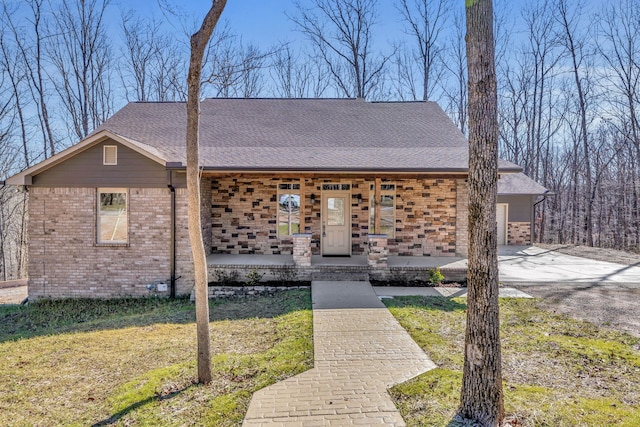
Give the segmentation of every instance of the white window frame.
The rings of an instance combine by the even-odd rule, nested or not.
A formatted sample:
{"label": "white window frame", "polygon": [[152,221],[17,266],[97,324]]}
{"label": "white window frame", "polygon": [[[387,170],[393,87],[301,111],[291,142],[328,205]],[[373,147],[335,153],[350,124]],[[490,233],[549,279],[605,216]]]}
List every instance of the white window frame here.
{"label": "white window frame", "polygon": [[[300,196],[300,182],[282,182],[278,184],[277,197],[277,207],[278,211],[276,221],[277,233],[279,237],[288,237],[293,235],[292,229],[294,224],[291,220],[291,197],[287,200],[289,205],[288,224],[287,233],[282,233],[280,230],[280,201],[282,196],[291,195],[296,195]],[[299,196],[300,201],[298,207],[299,211],[299,215],[302,215],[302,201]],[[300,218],[298,218],[298,227],[299,231],[296,233],[300,233]]]}
{"label": "white window frame", "polygon": [[[104,145],[103,148],[103,165],[109,166],[118,164],[118,154],[117,145]],[[113,149],[114,151],[114,161],[112,162],[108,162],[107,160],[108,158],[107,153],[108,149]]]}
{"label": "white window frame", "polygon": [[[124,188],[98,188],[96,192],[96,243],[99,245],[124,245],[129,243],[130,218],[129,209],[130,199],[129,201],[130,195],[128,189]],[[124,214],[126,218],[126,238],[117,240],[111,239],[107,239],[103,240],[101,236],[102,232],[101,226],[103,217],[101,207],[101,194],[111,194],[109,193],[125,194],[125,210]],[[116,228],[114,228],[114,236],[115,232]],[[116,219],[116,225],[118,220]]]}

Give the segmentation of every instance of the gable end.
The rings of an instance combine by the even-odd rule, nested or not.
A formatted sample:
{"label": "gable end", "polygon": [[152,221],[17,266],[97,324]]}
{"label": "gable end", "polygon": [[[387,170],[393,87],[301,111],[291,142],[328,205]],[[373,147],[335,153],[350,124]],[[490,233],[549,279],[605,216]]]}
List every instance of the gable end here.
{"label": "gable end", "polygon": [[36,187],[132,187],[163,188],[167,187],[167,175],[166,168],[156,162],[117,142],[108,139],[88,148],[37,174],[32,176],[32,185]]}

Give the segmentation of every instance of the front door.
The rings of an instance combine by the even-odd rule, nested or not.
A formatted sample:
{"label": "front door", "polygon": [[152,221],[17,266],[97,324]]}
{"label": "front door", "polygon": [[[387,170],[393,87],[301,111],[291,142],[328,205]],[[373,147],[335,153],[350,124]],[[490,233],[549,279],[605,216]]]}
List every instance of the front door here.
{"label": "front door", "polygon": [[335,255],[350,256],[351,237],[350,208],[350,191],[333,191],[322,193],[322,222],[321,239],[322,255]]}

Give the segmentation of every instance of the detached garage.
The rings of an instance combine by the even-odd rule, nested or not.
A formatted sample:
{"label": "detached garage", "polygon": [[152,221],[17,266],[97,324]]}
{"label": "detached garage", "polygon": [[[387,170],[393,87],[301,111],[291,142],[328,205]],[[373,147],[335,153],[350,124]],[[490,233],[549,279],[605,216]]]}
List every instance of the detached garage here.
{"label": "detached garage", "polygon": [[527,245],[532,243],[533,234],[534,208],[537,202],[543,200],[543,196],[550,195],[550,191],[522,173],[502,174],[498,182],[498,200],[496,212],[496,219],[498,227],[498,245]]}

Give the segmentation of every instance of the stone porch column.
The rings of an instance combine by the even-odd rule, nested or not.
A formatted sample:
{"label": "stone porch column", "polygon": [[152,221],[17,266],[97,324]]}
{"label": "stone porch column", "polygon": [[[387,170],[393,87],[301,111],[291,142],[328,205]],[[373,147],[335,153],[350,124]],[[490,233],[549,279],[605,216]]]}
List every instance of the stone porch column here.
{"label": "stone porch column", "polygon": [[311,266],[311,243],[312,233],[301,233],[299,234],[293,234],[293,260],[295,265],[298,266],[307,267]]}
{"label": "stone porch column", "polygon": [[368,237],[368,256],[367,254],[368,266],[376,268],[386,268],[388,265],[388,238],[386,234],[369,234]]}

